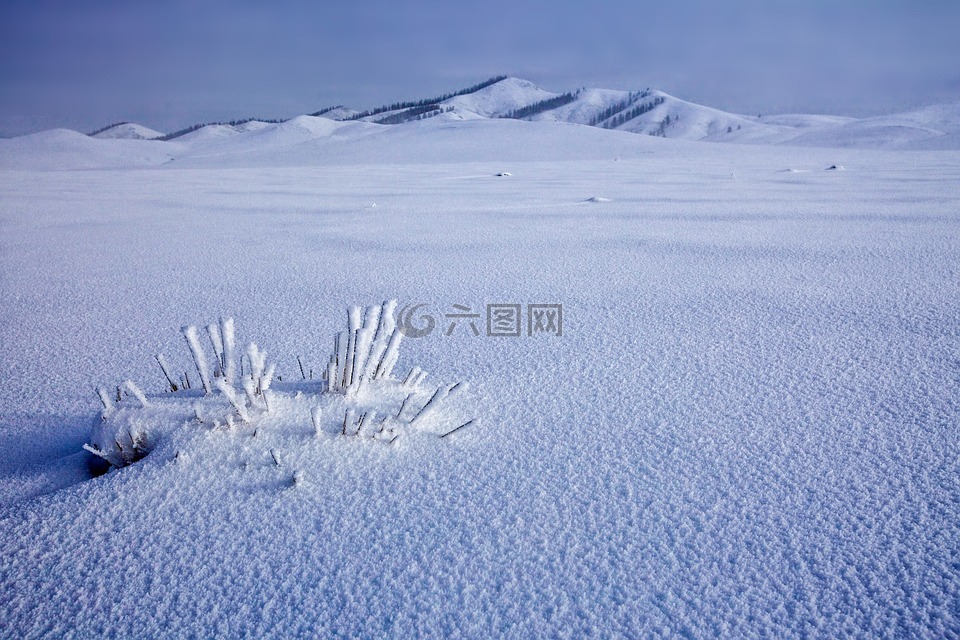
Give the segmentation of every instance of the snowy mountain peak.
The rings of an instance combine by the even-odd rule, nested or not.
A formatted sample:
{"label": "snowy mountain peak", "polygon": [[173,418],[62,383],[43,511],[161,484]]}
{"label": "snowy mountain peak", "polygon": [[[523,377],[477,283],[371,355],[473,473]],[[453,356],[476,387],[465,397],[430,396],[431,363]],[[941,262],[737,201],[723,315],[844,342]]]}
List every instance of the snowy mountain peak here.
{"label": "snowy mountain peak", "polygon": [[523,79],[512,77],[507,77],[495,83],[470,93],[454,97],[440,104],[451,107],[455,110],[486,118],[500,117],[514,110],[534,104],[557,96],[557,94],[542,90],[533,83]]}
{"label": "snowy mountain peak", "polygon": [[323,109],[310,115],[317,117],[321,117],[336,120],[345,120],[351,118],[360,112],[357,110],[342,106],[337,106],[331,108]]}
{"label": "snowy mountain peak", "polygon": [[93,133],[91,137],[102,139],[149,140],[162,137],[164,134],[139,124],[125,122],[113,125]]}

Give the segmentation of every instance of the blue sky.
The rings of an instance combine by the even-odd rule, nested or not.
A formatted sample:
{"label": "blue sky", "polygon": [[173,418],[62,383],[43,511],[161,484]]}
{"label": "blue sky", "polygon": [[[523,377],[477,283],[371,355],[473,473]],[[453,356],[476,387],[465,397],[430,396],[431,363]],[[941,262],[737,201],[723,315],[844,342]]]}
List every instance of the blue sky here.
{"label": "blue sky", "polygon": [[127,2],[92,0],[82,3],[6,0],[0,4],[0,134],[13,135],[59,126],[85,131],[122,119],[168,131],[201,121],[247,117],[288,117],[340,103],[362,108],[449,91],[500,73],[522,76],[549,90],[560,91],[582,86],[618,88],[659,88],[689,100],[743,113],[814,112],[867,115],[960,98],[960,2],[633,2],[613,0],[597,5],[550,2],[337,2]]}

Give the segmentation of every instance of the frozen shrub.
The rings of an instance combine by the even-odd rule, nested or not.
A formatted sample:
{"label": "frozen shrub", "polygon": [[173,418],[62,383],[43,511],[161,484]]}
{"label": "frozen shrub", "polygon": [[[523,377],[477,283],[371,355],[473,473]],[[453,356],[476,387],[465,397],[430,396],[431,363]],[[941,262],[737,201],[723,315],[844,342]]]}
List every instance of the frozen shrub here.
{"label": "frozen shrub", "polygon": [[[405,433],[420,431],[444,437],[473,423],[473,419],[457,425],[445,411],[450,398],[467,387],[464,383],[425,387],[426,372],[415,366],[401,380],[393,377],[403,336],[395,318],[396,300],[362,309],[356,305],[348,309],[346,327],[333,338],[334,347],[320,381],[307,380],[301,357],[296,357],[301,379],[284,382],[277,374],[277,363],[268,361],[267,352],[251,342],[237,360],[233,319],[225,318],[205,326],[213,353],[213,367],[207,360],[196,325],[181,329],[203,391],[191,389],[185,371],[180,385],[167,359],[161,354],[154,356],[163,376],[164,391],[148,396],[131,379],[118,386],[114,397],[103,387],[96,389],[102,408],[84,448],[117,468],[139,461],[164,441],[190,442],[190,437],[206,428],[242,435],[286,436],[292,433],[310,434],[313,440],[340,436],[392,444]],[[278,449],[267,448],[275,467],[283,466]]]}

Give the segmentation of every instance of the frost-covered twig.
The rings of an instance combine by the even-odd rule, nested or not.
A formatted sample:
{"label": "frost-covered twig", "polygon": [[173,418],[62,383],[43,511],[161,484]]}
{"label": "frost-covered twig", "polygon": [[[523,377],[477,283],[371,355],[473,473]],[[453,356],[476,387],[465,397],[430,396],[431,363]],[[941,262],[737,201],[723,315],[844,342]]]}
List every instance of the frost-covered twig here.
{"label": "frost-covered twig", "polygon": [[120,460],[111,455],[111,453],[102,450],[96,447],[86,443],[82,444],[83,449],[103,459],[109,464],[119,468],[122,464],[122,459]]}
{"label": "frost-covered twig", "polygon": [[[397,358],[401,335],[396,326],[395,312],[396,300],[389,300],[380,305],[368,306],[364,313],[359,306],[352,306],[348,309],[347,330],[335,335],[333,352],[329,360],[325,374],[328,390],[354,392],[370,381],[388,377]],[[305,377],[305,370],[301,367],[301,375]]]}
{"label": "frost-covered twig", "polygon": [[414,366],[407,375],[402,382],[402,386],[408,386],[418,377],[421,372],[420,367]]}
{"label": "frost-covered twig", "polygon": [[266,408],[267,413],[272,413],[273,410],[271,406],[271,401],[270,399],[272,394],[268,391],[264,390],[261,394],[263,398],[264,402],[265,410]]}
{"label": "frost-covered twig", "polygon": [[128,379],[124,384],[129,393],[135,397],[140,403],[143,408],[148,408],[150,405],[142,391],[139,388],[133,381]]}
{"label": "frost-covered twig", "polygon": [[440,438],[445,438],[458,431],[474,423],[476,420],[472,419],[441,435]]}
{"label": "frost-covered twig", "polygon": [[243,388],[245,392],[247,404],[252,407],[256,405],[256,391],[255,382],[250,378],[243,378]]}
{"label": "frost-covered twig", "polygon": [[391,341],[394,333],[400,334],[396,329],[394,314],[396,300],[389,300],[384,302],[382,306],[376,308],[376,330],[373,335],[363,372],[361,382],[371,381],[377,379],[381,370],[385,369],[384,364],[385,358],[394,359],[399,345],[399,339]]}
{"label": "frost-covered twig", "polygon": [[411,426],[419,419],[428,413],[438,405],[443,399],[446,396],[447,392],[445,387],[438,387],[437,389],[428,401],[410,421]]}
{"label": "frost-covered twig", "polygon": [[383,364],[384,357],[388,351],[389,343],[396,326],[394,315],[397,300],[392,300],[385,301],[379,308],[377,327],[372,342],[364,373],[364,380],[375,380]]}
{"label": "frost-covered twig", "polygon": [[367,365],[370,358],[376,333],[379,327],[382,308],[376,304],[367,308],[363,325],[357,335],[357,344],[355,350],[355,358],[353,386],[358,387],[363,383],[366,373]]}
{"label": "frost-covered twig", "polygon": [[401,419],[401,416],[408,404],[411,399],[412,399],[415,394],[411,393],[406,396],[399,409],[396,415],[397,420]]}
{"label": "frost-covered twig", "polygon": [[275,373],[276,363],[270,363],[261,377],[258,385],[261,393],[264,393],[270,389]]}
{"label": "frost-covered twig", "polygon": [[228,400],[244,423],[250,422],[250,418],[245,406],[240,401],[233,387],[227,383],[224,379],[220,379],[216,381],[218,388]]}
{"label": "frost-covered twig", "polygon": [[362,416],[358,425],[356,435],[360,435],[362,430],[368,425],[373,423],[376,417],[376,411],[371,411],[366,413]]}
{"label": "frost-covered twig", "polygon": [[223,370],[225,379],[228,384],[233,384],[235,377],[235,337],[234,322],[233,318],[228,317],[220,319],[220,329],[223,346]]}
{"label": "frost-covered twig", "polygon": [[352,427],[355,421],[355,413],[354,409],[348,409],[345,411],[341,435],[347,435],[347,428],[348,422]]}
{"label": "frost-covered twig", "polygon": [[101,387],[97,387],[96,390],[98,396],[102,404],[103,408],[101,415],[102,419],[106,420],[115,411],[114,406],[106,390]]}
{"label": "frost-covered twig", "polygon": [[211,389],[206,358],[199,340],[197,329],[195,326],[191,325],[183,328],[183,334],[187,342],[195,363],[205,394],[211,393]]}
{"label": "frost-covered twig", "polygon": [[255,343],[251,342],[247,348],[247,355],[251,366],[250,375],[251,379],[258,383],[264,371],[265,366],[266,352],[259,349]]}
{"label": "frost-covered twig", "polygon": [[353,381],[353,372],[357,334],[361,325],[361,311],[359,306],[351,306],[348,311],[348,321],[347,350],[345,360],[345,367],[343,385],[345,388],[350,386]]}
{"label": "frost-covered twig", "polygon": [[402,331],[398,327],[393,330],[384,354],[375,374],[375,379],[389,378],[398,359],[399,355],[399,347],[403,337]]}
{"label": "frost-covered twig", "polygon": [[444,387],[439,387],[430,399],[411,420],[410,423],[412,425],[433,411],[445,399],[465,386],[463,383],[457,383]]}
{"label": "frost-covered twig", "polygon": [[220,377],[223,373],[223,343],[219,325],[215,323],[211,323],[207,325],[207,332],[213,348],[216,359],[217,365],[214,373],[215,377]]}
{"label": "frost-covered twig", "polygon": [[328,391],[332,391],[336,388],[337,384],[336,377],[336,364],[333,360],[328,364],[326,376],[328,385]]}
{"label": "frost-covered twig", "polygon": [[174,392],[178,391],[178,387],[173,379],[165,359],[162,353],[155,355],[155,357],[170,387],[171,392]]}

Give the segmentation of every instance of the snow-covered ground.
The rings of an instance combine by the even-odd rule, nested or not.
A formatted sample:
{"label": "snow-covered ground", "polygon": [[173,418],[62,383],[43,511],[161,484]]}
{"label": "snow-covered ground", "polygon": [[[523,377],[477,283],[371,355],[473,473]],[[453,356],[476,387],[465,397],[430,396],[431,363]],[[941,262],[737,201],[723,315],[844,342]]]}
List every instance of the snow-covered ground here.
{"label": "snow-covered ground", "polygon": [[[436,119],[394,127],[306,118],[245,132],[175,141],[96,140],[59,130],[0,142],[0,590],[0,634],[21,637],[552,637],[677,635],[695,637],[949,637],[960,632],[960,153],[706,144],[547,122]],[[434,382],[468,381],[466,405],[481,421],[450,438],[401,439],[392,445],[310,433],[307,400],[301,400],[305,431],[228,432],[199,425],[189,453],[175,460],[160,450],[128,468],[88,480],[84,444],[101,407],[93,389],[133,379],[159,404],[165,383],[153,356],[163,351],[176,371],[192,370],[178,329],[233,315],[241,344],[254,340],[271,355],[285,381],[299,379],[298,357],[319,372],[351,304],[373,304],[394,297],[437,318],[434,334],[404,340],[398,371],[421,365]],[[487,337],[486,304],[563,304],[562,336]],[[446,337],[446,317],[459,304],[481,314],[476,337],[464,320]]]}

